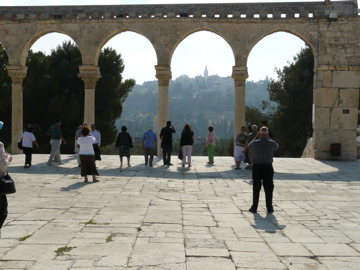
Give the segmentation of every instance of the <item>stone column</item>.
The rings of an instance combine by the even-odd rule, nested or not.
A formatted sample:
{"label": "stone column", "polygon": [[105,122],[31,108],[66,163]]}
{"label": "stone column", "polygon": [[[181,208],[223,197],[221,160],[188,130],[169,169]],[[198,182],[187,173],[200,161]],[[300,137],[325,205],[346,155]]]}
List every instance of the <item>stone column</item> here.
{"label": "stone column", "polygon": [[235,85],[235,101],[234,122],[234,139],[239,132],[240,132],[241,126],[245,126],[245,84],[247,77],[248,79],[247,67],[245,66],[234,66],[233,69],[232,78],[234,79]]}
{"label": "stone column", "polygon": [[20,140],[23,132],[23,91],[22,84],[23,80],[26,76],[27,72],[27,66],[8,66],[7,69],[10,77],[12,81],[12,135],[11,150],[12,154],[19,154],[23,152],[19,149],[18,150],[17,144]]}
{"label": "stone column", "polygon": [[[158,137],[160,133],[162,128],[165,127],[166,123],[169,119],[169,113],[168,106],[169,100],[168,96],[169,88],[169,82],[172,77],[171,73],[171,69],[170,66],[161,66],[157,65],[156,67],[155,65],[156,73],[156,77],[158,80],[159,91],[158,94],[158,135],[157,133]],[[162,156],[162,155],[160,140],[157,146],[157,153],[159,157]]]}
{"label": "stone column", "polygon": [[[357,149],[356,136],[358,116],[359,87],[360,83],[360,66],[337,66],[319,65],[316,69],[316,81],[314,89],[314,111],[313,136],[314,158],[319,159],[356,160],[357,156]],[[331,156],[331,144],[341,143],[341,151],[340,156]]]}
{"label": "stone column", "polygon": [[78,77],[82,79],[84,82],[85,95],[84,102],[84,122],[86,122],[90,125],[94,123],[95,123],[95,89],[97,80],[101,77],[99,69],[99,67],[90,65],[81,65],[83,66],[79,66],[80,74],[79,72]]}

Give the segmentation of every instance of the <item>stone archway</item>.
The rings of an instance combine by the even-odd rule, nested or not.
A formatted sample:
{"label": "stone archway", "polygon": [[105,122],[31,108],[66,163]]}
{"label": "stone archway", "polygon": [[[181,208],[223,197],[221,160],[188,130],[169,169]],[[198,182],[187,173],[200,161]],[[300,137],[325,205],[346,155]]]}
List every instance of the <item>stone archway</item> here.
{"label": "stone archway", "polygon": [[[13,108],[22,107],[20,98],[22,78],[26,75],[26,70],[21,63],[27,52],[26,48],[36,35],[50,31],[65,33],[73,38],[80,49],[83,60],[79,75],[85,82],[85,87],[89,102],[93,102],[94,85],[99,75],[96,56],[101,48],[101,43],[117,31],[126,31],[130,29],[144,35],[153,45],[157,55],[156,76],[159,82],[159,94],[166,94],[171,76],[170,62],[172,53],[185,35],[201,28],[221,35],[233,49],[235,60],[232,76],[235,80],[236,102],[240,104],[244,97],[247,74],[246,60],[253,45],[263,37],[275,31],[287,31],[300,37],[312,48],[315,59],[314,112],[314,157],[320,159],[331,159],[330,144],[341,143],[342,147],[341,155],[338,159],[356,159],[356,130],[360,77],[360,22],[356,1],[333,1],[327,0],[316,2],[221,4],[107,6],[19,7],[0,7],[0,41],[6,49],[9,57],[9,73],[13,81]],[[167,102],[159,103],[159,126],[164,125],[167,119],[168,107]],[[12,133],[15,139],[21,134],[23,126],[13,122]],[[91,117],[95,113],[92,108],[84,117]],[[20,112],[13,109],[13,119]],[[11,144],[16,153],[16,141]],[[241,110],[235,114],[245,115]],[[242,123],[242,118],[237,122]]]}

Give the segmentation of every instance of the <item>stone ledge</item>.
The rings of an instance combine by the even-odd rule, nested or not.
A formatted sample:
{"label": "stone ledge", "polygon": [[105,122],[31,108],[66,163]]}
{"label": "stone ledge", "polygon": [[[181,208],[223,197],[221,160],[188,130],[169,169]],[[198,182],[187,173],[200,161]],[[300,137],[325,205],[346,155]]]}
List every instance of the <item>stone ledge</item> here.
{"label": "stone ledge", "polygon": [[37,20],[42,19],[65,20],[69,18],[87,19],[96,18],[104,19],[109,17],[115,19],[119,18],[166,17],[177,17],[186,18],[190,17],[231,18],[324,18],[328,16],[330,12],[335,11],[342,17],[357,16],[358,12],[357,2],[352,1],[334,2],[328,3],[321,1],[307,3],[295,2],[283,3],[247,3],[205,4],[180,4],[158,5],[116,5],[82,6],[36,6],[0,7],[0,20]]}

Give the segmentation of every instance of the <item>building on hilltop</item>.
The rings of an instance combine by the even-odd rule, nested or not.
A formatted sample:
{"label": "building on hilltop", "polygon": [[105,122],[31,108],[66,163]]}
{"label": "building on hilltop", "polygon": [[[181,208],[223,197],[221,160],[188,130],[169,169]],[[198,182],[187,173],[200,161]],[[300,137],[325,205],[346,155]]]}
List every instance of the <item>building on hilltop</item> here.
{"label": "building on hilltop", "polygon": [[204,77],[205,83],[207,81],[208,77],[208,73],[207,64],[204,71]]}

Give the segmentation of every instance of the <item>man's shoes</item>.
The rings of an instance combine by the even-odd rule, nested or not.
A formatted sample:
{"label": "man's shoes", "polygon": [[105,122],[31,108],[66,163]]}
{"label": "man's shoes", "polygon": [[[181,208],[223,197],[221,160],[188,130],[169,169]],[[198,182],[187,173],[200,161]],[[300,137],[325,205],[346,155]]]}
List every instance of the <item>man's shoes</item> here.
{"label": "man's shoes", "polygon": [[240,170],[241,168],[240,167],[236,167],[235,170]]}
{"label": "man's shoes", "polygon": [[274,209],[271,209],[266,212],[270,214],[274,213]]}
{"label": "man's shoes", "polygon": [[247,165],[245,169],[247,169],[251,170],[252,169],[252,165],[248,165],[248,167]]}
{"label": "man's shoes", "polygon": [[25,165],[24,168],[29,168],[30,166],[29,165]]}
{"label": "man's shoes", "polygon": [[170,166],[174,165],[171,163],[166,164],[169,166]]}
{"label": "man's shoes", "polygon": [[145,166],[147,166],[147,163],[145,163]]}
{"label": "man's shoes", "polygon": [[251,209],[250,207],[249,212],[253,213],[257,213],[257,210],[256,210],[252,208]]}
{"label": "man's shoes", "polygon": [[59,165],[64,165],[66,163],[62,161],[57,164]]}

